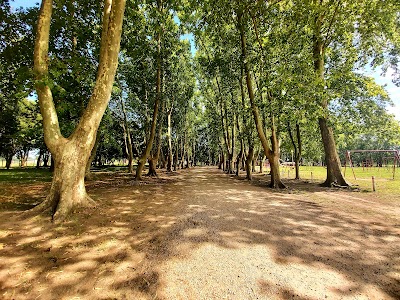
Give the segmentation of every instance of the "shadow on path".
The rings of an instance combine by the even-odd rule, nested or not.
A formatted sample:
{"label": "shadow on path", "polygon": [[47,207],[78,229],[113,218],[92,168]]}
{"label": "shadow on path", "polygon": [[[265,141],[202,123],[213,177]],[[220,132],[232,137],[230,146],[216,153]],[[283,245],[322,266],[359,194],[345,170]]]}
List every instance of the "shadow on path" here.
{"label": "shadow on path", "polygon": [[171,180],[142,185],[121,184],[114,188],[109,186],[92,189],[92,193],[100,204],[98,210],[87,210],[73,216],[69,222],[61,226],[51,225],[44,216],[18,222],[6,219],[10,214],[5,207],[0,214],[4,216],[0,222],[0,296],[5,299],[66,299],[77,297],[96,299],[220,299],[224,297],[231,299],[322,299],[400,299],[400,230],[389,222],[377,222],[373,211],[361,218],[350,211],[344,213],[316,203],[305,194],[293,194],[278,192],[231,178],[212,168],[197,168],[181,172]]}

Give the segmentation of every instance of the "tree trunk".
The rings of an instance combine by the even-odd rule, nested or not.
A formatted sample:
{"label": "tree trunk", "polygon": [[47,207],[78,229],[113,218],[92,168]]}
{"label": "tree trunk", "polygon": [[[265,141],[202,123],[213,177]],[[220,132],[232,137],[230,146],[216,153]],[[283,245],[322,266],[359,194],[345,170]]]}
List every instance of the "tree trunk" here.
{"label": "tree trunk", "polygon": [[245,162],[246,175],[246,179],[250,181],[252,180],[252,174],[251,163],[253,159],[254,155],[254,149],[250,144],[249,149]]}
{"label": "tree trunk", "polygon": [[174,162],[173,160],[174,171],[177,171],[178,163],[178,139],[176,142],[175,158]]}
{"label": "tree trunk", "polygon": [[223,163],[222,157],[222,153],[220,154],[219,154],[218,169],[222,169]]}
{"label": "tree trunk", "polygon": [[78,207],[94,205],[94,201],[89,198],[86,192],[84,180],[86,165],[95,142],[96,133],[109,101],[117,67],[125,5],[125,0],[105,0],[103,15],[103,23],[98,71],[92,95],[86,108],[79,122],[71,136],[67,138],[62,136],[54,103],[51,90],[47,83],[49,58],[48,60],[49,37],[53,3],[53,0],[43,0],[40,9],[34,51],[34,63],[35,85],[38,96],[40,108],[43,119],[43,126],[45,142],[52,155],[55,165],[50,191],[45,201],[33,208],[32,212],[41,212],[51,208],[54,221],[63,221],[70,212]]}
{"label": "tree trunk", "polygon": [[293,136],[292,131],[290,125],[290,123],[288,123],[288,131],[290,139],[292,143],[294,149],[295,169],[296,175],[295,179],[297,180],[301,178],[300,177],[299,165],[301,157],[302,149],[301,137],[300,132],[300,128],[298,123],[296,123],[296,132],[297,144]]}
{"label": "tree trunk", "polygon": [[98,131],[96,135],[96,139],[92,151],[91,149],[91,153],[86,165],[85,172],[85,179],[90,180],[92,179],[91,167],[92,163],[96,156],[97,151],[100,140],[100,132]]}
{"label": "tree trunk", "polygon": [[[157,60],[156,83],[156,96],[153,113],[153,118],[150,132],[150,136],[145,149],[141,157],[140,157],[136,171],[136,175],[135,180],[142,180],[142,174],[146,161],[148,158],[152,149],[155,136],[156,132],[157,119],[159,106],[161,99],[161,40],[161,29],[157,36]],[[162,1],[158,0],[157,4],[160,15],[162,12]]]}
{"label": "tree trunk", "polygon": [[274,147],[277,143],[274,125],[272,126],[271,130],[273,134],[272,138],[273,144],[273,149],[269,149],[268,141],[264,132],[262,121],[260,117],[258,109],[256,105],[255,100],[254,92],[252,83],[250,71],[248,64],[246,46],[246,41],[243,21],[242,20],[242,16],[243,12],[239,10],[238,13],[238,21],[241,40],[242,55],[243,61],[243,65],[245,72],[247,88],[251,105],[253,115],[257,131],[263,147],[265,155],[269,159],[270,163],[278,157],[278,164],[274,163],[274,169],[271,163],[271,181],[270,186],[273,187],[285,188],[285,185],[281,181],[279,171],[279,147]]}
{"label": "tree trunk", "polygon": [[47,168],[48,167],[48,163],[50,156],[49,152],[47,150],[43,155],[43,167]]}
{"label": "tree trunk", "polygon": [[187,149],[186,154],[186,167],[184,168],[189,168],[190,166],[190,161],[189,152]]}
{"label": "tree trunk", "polygon": [[49,170],[52,172],[54,172],[55,167],[55,163],[53,155],[51,155],[50,158],[50,166]]}
{"label": "tree trunk", "polygon": [[36,164],[36,169],[40,169],[41,161],[43,154],[42,150],[39,150],[39,153]]}
{"label": "tree trunk", "polygon": [[[184,141],[182,138],[181,141],[181,155],[180,168],[182,169],[184,168],[185,154],[185,146]],[[186,132],[185,134],[185,138],[186,140]]]}
{"label": "tree trunk", "polygon": [[327,124],[327,120],[320,117],[319,122],[325,153],[325,161],[327,168],[327,176],[326,181],[321,185],[329,187],[335,183],[341,186],[348,186],[348,184],[345,180],[342,174],[341,169],[341,165],[339,157],[336,150],[336,147],[332,130]]}
{"label": "tree trunk", "polygon": [[156,169],[160,155],[161,149],[161,138],[163,118],[161,116],[161,119],[159,123],[159,128],[157,133],[156,148],[154,152],[156,153],[154,154],[149,156],[148,160],[149,164],[149,170],[147,176],[157,176],[157,172]]}
{"label": "tree trunk", "polygon": [[194,141],[193,142],[192,157],[191,161],[191,165],[192,167],[196,167],[196,145]]}
{"label": "tree trunk", "polygon": [[302,145],[301,138],[300,127],[298,123],[296,125],[296,133],[298,145],[298,149],[297,154],[295,157],[295,162],[296,178],[294,179],[300,179],[300,162],[302,154]]}
{"label": "tree trunk", "polygon": [[279,155],[276,155],[276,154],[270,159],[269,159],[271,174],[271,181],[269,186],[272,188],[283,188],[287,187],[282,183],[280,176],[279,169],[280,164],[279,159]]}
{"label": "tree trunk", "polygon": [[163,149],[161,149],[160,156],[160,161],[159,168],[161,169],[165,169],[166,167],[166,162],[167,164],[165,157]]}
{"label": "tree trunk", "polygon": [[128,157],[128,171],[129,173],[133,173],[133,151],[132,140],[128,122],[127,115],[124,103],[122,96],[120,98],[121,109],[123,114],[123,127],[126,146],[126,153]]}
{"label": "tree trunk", "polygon": [[68,215],[70,211],[77,207],[94,207],[95,205],[94,201],[90,199],[86,192],[84,181],[87,160],[89,155],[87,149],[79,147],[80,142],[75,139],[67,140],[62,149],[55,153],[55,165],[52,182],[49,194],[44,202],[34,208],[34,210],[43,211],[50,208],[53,216],[53,220],[62,220]]}
{"label": "tree trunk", "polygon": [[[349,186],[349,185],[344,178],[341,169],[341,165],[337,150],[332,128],[328,124],[328,101],[325,94],[320,100],[320,104],[325,112],[325,116],[319,118],[319,124],[325,155],[325,160],[327,168],[327,176],[326,181],[321,185],[329,187],[336,183],[341,186]],[[318,16],[315,20],[315,30],[313,39],[314,45],[313,53],[314,69],[317,80],[321,87],[325,85],[325,80],[324,73],[325,69],[324,62],[324,57],[325,53],[324,42],[321,33],[321,28],[323,20],[323,16]]]}
{"label": "tree trunk", "polygon": [[147,174],[147,176],[157,176],[156,166],[156,162],[155,158],[151,157],[149,157],[148,160],[149,166],[149,170]]}
{"label": "tree trunk", "polygon": [[172,172],[173,157],[172,144],[172,138],[171,121],[172,109],[169,109],[167,115],[167,123],[168,128],[167,130],[168,144],[168,148],[167,167],[167,172]]}
{"label": "tree trunk", "polygon": [[29,151],[21,150],[20,153],[20,165],[22,168],[27,166],[27,160],[29,155]]}
{"label": "tree trunk", "polygon": [[5,158],[6,160],[6,169],[9,170],[11,166],[12,162],[13,155],[12,154],[8,154],[8,156],[7,154]]}

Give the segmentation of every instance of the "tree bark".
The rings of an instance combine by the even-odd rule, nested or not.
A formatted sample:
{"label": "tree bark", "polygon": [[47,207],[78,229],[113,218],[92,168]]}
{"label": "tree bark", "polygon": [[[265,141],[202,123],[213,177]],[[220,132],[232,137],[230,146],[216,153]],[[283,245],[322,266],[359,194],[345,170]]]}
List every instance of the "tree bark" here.
{"label": "tree bark", "polygon": [[[335,184],[342,186],[349,186],[349,185],[344,178],[341,169],[341,165],[337,150],[332,128],[328,124],[328,101],[325,94],[320,100],[320,104],[325,112],[324,115],[319,118],[319,124],[325,155],[325,160],[327,168],[327,177],[325,181],[322,185],[329,187]],[[323,17],[318,15],[315,20],[316,24],[315,24],[313,57],[315,74],[320,85],[325,85],[325,80],[324,73],[325,69],[324,62],[325,49],[324,42],[321,35],[321,29]]]}
{"label": "tree bark", "polygon": [[176,141],[175,157],[175,159],[173,161],[173,170],[176,171],[177,171],[178,159],[178,141]]}
{"label": "tree bark", "polygon": [[[159,106],[161,99],[161,30],[157,36],[157,60],[156,83],[156,96],[153,113],[153,117],[151,126],[150,135],[148,140],[144,151],[138,162],[138,165],[136,171],[136,175],[135,180],[142,180],[142,173],[147,159],[148,159],[153,146],[154,138],[155,138],[157,121]],[[162,11],[161,2],[160,0],[156,2],[158,3],[158,9],[160,13]]]}
{"label": "tree bark", "polygon": [[133,173],[133,149],[131,135],[129,127],[125,105],[122,96],[120,98],[121,109],[123,116],[123,128],[125,137],[126,145],[126,150],[128,158],[128,171],[129,173]]}
{"label": "tree bark", "polygon": [[288,123],[288,130],[289,136],[293,146],[294,150],[295,170],[296,175],[295,178],[296,180],[300,179],[300,172],[299,167],[302,151],[302,145],[301,140],[300,127],[298,123],[296,123],[296,135],[297,143],[295,140],[291,130],[290,123]]}
{"label": "tree bark", "polygon": [[96,134],[96,139],[92,150],[86,165],[85,172],[85,178],[86,180],[90,180],[92,179],[91,166],[94,159],[95,159],[99,143],[100,143],[100,133],[98,130]]}
{"label": "tree bark", "polygon": [[182,169],[184,168],[185,154],[185,142],[183,141],[186,141],[186,133],[185,131],[184,138],[185,139],[181,138],[181,155],[180,168]]}
{"label": "tree bark", "polygon": [[19,151],[20,161],[20,167],[22,167],[22,168],[27,166],[27,162],[29,154],[29,150],[21,150]]}
{"label": "tree bark", "polygon": [[41,161],[43,155],[43,151],[41,150],[39,150],[39,153],[36,164],[36,169],[40,169]]}
{"label": "tree bark", "polygon": [[255,102],[254,92],[250,72],[247,59],[246,42],[243,20],[242,19],[242,11],[238,10],[238,22],[240,34],[241,42],[242,53],[244,72],[245,70],[246,82],[249,96],[253,115],[257,131],[263,147],[265,155],[269,159],[271,167],[271,178],[270,187],[277,188],[286,188],[286,187],[281,180],[279,170],[279,147],[276,147],[278,143],[275,128],[273,124],[271,129],[272,133],[272,137],[271,137],[273,149],[270,149],[266,136],[264,132],[262,121],[259,115],[259,112]]}
{"label": "tree bark", "polygon": [[161,115],[161,119],[159,123],[159,128],[158,128],[156,144],[155,154],[149,156],[148,163],[149,161],[149,170],[147,176],[157,176],[156,166],[157,166],[160,155],[161,149],[161,141],[162,127],[163,119]]}
{"label": "tree bark", "polygon": [[44,151],[46,152],[43,154],[43,167],[46,168],[48,167],[48,163],[50,156],[49,152],[48,151]]}
{"label": "tree bark", "polygon": [[167,117],[167,124],[168,130],[167,128],[168,147],[167,168],[167,172],[172,172],[173,159],[172,140],[171,118],[172,112],[172,108],[168,110]]}
{"label": "tree bark", "polygon": [[252,170],[251,163],[253,159],[254,155],[254,148],[251,146],[249,146],[249,150],[247,155],[246,158],[245,163],[246,175],[246,179],[250,181],[252,180]]}
{"label": "tree bark", "polygon": [[11,166],[12,162],[13,155],[6,155],[5,160],[6,158],[6,169],[9,170]]}
{"label": "tree bark", "polygon": [[96,133],[109,101],[117,67],[125,5],[125,0],[105,0],[99,64],[96,80],[92,95],[86,108],[77,126],[69,138],[62,137],[57,115],[50,88],[46,81],[48,74],[48,63],[49,35],[51,23],[53,0],[43,0],[40,8],[34,52],[34,62],[35,86],[38,96],[40,108],[43,119],[43,125],[45,142],[54,159],[55,167],[50,192],[45,201],[33,208],[33,212],[40,212],[51,209],[54,222],[64,220],[71,211],[78,207],[85,206],[94,206],[94,201],[87,196],[84,182],[85,168],[95,141]]}

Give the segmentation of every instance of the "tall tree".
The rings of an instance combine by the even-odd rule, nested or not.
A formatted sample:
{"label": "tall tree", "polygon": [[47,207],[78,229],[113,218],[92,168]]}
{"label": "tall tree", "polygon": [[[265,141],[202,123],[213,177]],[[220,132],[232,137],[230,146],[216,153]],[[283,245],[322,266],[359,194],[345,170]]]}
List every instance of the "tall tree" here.
{"label": "tall tree", "polygon": [[49,194],[44,202],[37,206],[33,211],[40,211],[51,209],[54,221],[59,221],[64,219],[72,209],[81,206],[95,205],[93,201],[87,194],[84,182],[85,168],[96,138],[96,133],[103,115],[107,107],[110,97],[118,62],[118,58],[125,5],[126,0],[105,0],[104,4],[101,39],[100,56],[96,81],[91,97],[84,112],[72,134],[68,137],[64,137],[61,133],[57,114],[53,100],[49,75],[49,62],[48,53],[49,49],[50,27],[52,17],[53,5],[53,0],[43,0],[40,8],[34,52],[34,71],[36,81],[35,85],[39,100],[40,107],[43,120],[44,136],[46,144],[53,156],[55,163],[53,178]]}

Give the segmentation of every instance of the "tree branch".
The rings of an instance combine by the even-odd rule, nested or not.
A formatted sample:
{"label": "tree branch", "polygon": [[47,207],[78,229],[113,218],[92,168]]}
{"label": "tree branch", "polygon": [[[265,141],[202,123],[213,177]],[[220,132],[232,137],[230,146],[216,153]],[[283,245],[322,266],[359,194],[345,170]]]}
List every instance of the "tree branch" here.
{"label": "tree branch", "polygon": [[326,48],[330,43],[330,41],[332,34],[332,33],[331,29],[338,12],[338,9],[341,2],[341,0],[339,0],[336,5],[334,13],[330,21],[327,32],[325,40],[323,43],[324,46],[322,47]]}
{"label": "tree branch", "polygon": [[51,90],[47,82],[48,78],[48,59],[50,27],[52,15],[52,10],[53,0],[43,0],[40,9],[37,27],[34,50],[34,62],[35,86],[38,96],[40,108],[43,119],[44,136],[46,144],[53,155],[56,148],[63,137],[60,131],[59,123],[53,99]]}

